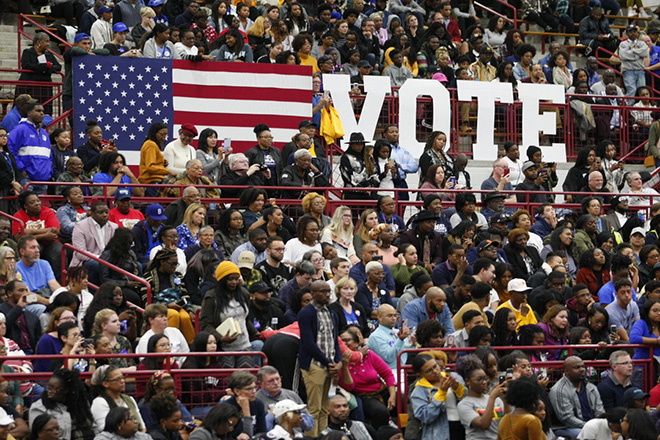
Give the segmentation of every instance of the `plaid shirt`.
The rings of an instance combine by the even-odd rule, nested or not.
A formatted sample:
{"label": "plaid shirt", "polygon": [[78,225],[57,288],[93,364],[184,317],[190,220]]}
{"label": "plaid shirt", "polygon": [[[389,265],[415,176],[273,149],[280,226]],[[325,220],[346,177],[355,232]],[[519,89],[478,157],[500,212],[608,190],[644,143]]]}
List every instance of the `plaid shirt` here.
{"label": "plaid shirt", "polygon": [[[333,339],[333,328],[334,324],[329,310],[326,306],[322,306],[314,300],[312,303],[317,312],[319,326],[316,339],[316,342],[320,350],[325,354],[328,359],[333,360],[335,356],[335,342]],[[326,367],[317,360],[313,360],[314,363],[323,368]]]}

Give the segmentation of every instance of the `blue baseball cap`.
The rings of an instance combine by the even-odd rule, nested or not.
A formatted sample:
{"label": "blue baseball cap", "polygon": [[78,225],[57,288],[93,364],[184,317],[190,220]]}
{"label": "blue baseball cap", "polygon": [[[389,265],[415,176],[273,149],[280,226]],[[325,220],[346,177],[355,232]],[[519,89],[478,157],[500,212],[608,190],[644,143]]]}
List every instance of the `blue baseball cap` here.
{"label": "blue baseball cap", "polygon": [[91,37],[86,33],[79,33],[75,35],[74,39],[74,43],[77,43],[83,40],[87,39],[91,40]]}
{"label": "blue baseball cap", "polygon": [[132,198],[132,194],[130,189],[126,188],[121,188],[116,191],[114,196],[116,200],[121,200],[130,199]]}
{"label": "blue baseball cap", "polygon": [[119,23],[115,23],[112,28],[113,32],[126,32],[128,31],[128,27],[122,22],[117,22]]}
{"label": "blue baseball cap", "polygon": [[163,1],[161,0],[150,0],[148,4],[149,7],[155,7],[163,5]]}
{"label": "blue baseball cap", "polygon": [[154,220],[158,220],[162,221],[167,220],[167,218],[164,214],[164,209],[162,205],[158,204],[152,204],[147,207],[146,211],[146,215]]}
{"label": "blue baseball cap", "polygon": [[104,5],[99,8],[99,13],[113,12],[113,8],[109,7]]}

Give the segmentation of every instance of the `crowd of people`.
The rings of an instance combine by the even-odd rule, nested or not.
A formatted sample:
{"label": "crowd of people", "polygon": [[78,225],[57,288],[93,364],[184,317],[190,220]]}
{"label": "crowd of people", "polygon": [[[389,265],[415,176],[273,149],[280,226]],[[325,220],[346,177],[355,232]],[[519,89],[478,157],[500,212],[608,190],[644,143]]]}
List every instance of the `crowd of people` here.
{"label": "crowd of people", "polygon": [[[660,209],[644,173],[627,171],[616,159],[616,146],[609,141],[582,150],[562,185],[580,209],[555,209],[551,190],[559,186],[555,164],[544,163],[540,148],[529,147],[523,162],[517,144],[504,144],[490,176],[480,184],[471,180],[467,156],[447,153],[445,133],[433,132],[419,161],[399,143],[397,126],[389,126],[373,147],[358,133],[352,133],[338,165],[347,204],[331,209],[323,192],[313,189],[330,185],[332,168],[313,120],[303,120],[292,143],[276,149],[269,128],[261,123],[254,128],[257,145],[243,154],[218,148],[218,133],[183,124],[176,140],[166,143],[167,125],[154,122],[142,147],[139,174],[133,175],[116,145],[103,140],[102,129],[90,120],[87,142],[69,156],[55,183],[30,186],[33,163],[21,151],[22,127],[38,128],[44,106],[28,99],[25,119],[1,141],[4,161],[14,172],[3,207],[23,224],[0,218],[0,285],[4,293],[0,318],[4,347],[17,360],[4,362],[3,372],[54,372],[48,384],[7,379],[4,403],[8,432],[16,438],[48,429],[69,440],[148,435],[157,439],[204,435],[243,440],[256,435],[277,438],[342,435],[357,440],[400,438],[399,416],[407,411],[406,438],[596,438],[594,433],[618,433],[635,440],[655,439],[657,412],[644,410],[660,403],[660,388],[647,380],[658,376],[658,363],[644,367],[660,338]],[[166,204],[132,205],[132,198],[148,195],[171,197]],[[405,200],[418,198],[424,207],[409,218],[402,216]],[[611,369],[598,372],[584,361],[608,359]],[[102,354],[163,353],[159,356],[104,358]],[[420,189],[407,187],[407,175],[420,172]],[[186,369],[209,369],[208,377],[185,377]],[[515,203],[526,202],[527,192],[536,210],[512,209]],[[62,202],[41,203],[47,193],[63,196]],[[57,141],[58,132],[48,158],[56,168]],[[45,360],[28,355],[67,355],[65,359]],[[563,361],[564,369],[546,367],[544,361]],[[131,373],[143,370],[158,371],[148,379]],[[399,376],[397,358],[412,373]],[[62,254],[62,243],[70,243],[78,250]],[[404,380],[406,395],[397,395],[397,382]],[[481,202],[470,190],[474,186],[484,190]],[[639,344],[638,349],[617,349],[617,344]],[[199,353],[232,352],[228,355],[190,356]],[[216,371],[238,369],[228,378]],[[92,373],[91,379],[82,381],[78,374]],[[239,200],[224,204],[222,197]]]}
{"label": "crowd of people", "polygon": [[[20,91],[0,130],[0,209],[23,223],[0,216],[0,356],[5,352],[0,381],[0,440],[181,440],[318,437],[329,440],[616,438],[643,440],[658,439],[660,392],[656,346],[660,341],[660,207],[647,172],[626,171],[609,136],[614,114],[592,114],[584,97],[571,102],[585,131],[598,125],[598,146],[584,146],[560,187],[556,163],[545,163],[540,147],[530,146],[523,154],[513,141],[501,146],[490,176],[481,183],[471,179],[468,156],[449,154],[446,133],[432,131],[419,159],[400,144],[397,126],[384,126],[382,137],[371,146],[362,133],[349,133],[338,165],[341,182],[334,181],[328,146],[319,132],[319,109],[330,101],[316,94],[313,119],[301,121],[291,142],[278,149],[267,124],[255,125],[255,146],[242,154],[218,143],[221,132],[184,123],[171,143],[166,123],[152,123],[140,151],[139,173],[130,170],[120,146],[105,140],[98,121],[87,121],[86,142],[74,149],[67,129],[44,130],[46,87]],[[397,86],[412,77],[435,78],[450,87],[456,79],[563,84],[568,93],[624,96],[611,70],[598,75],[596,60],[589,57],[586,69],[573,69],[567,53],[555,42],[547,56],[534,63],[536,48],[524,42],[523,34],[495,15],[485,30],[471,2],[352,0],[351,5],[285,0],[280,7],[254,3],[215,1],[208,12],[188,0],[123,0],[111,5],[99,0],[87,12],[76,2],[57,3],[54,12],[79,25],[74,46],[65,52],[64,106],[72,105],[71,57],[85,54],[311,65],[315,72],[349,74],[356,94],[365,75],[383,73]],[[524,0],[519,6],[523,18],[549,31],[573,29],[579,11],[579,35],[591,53],[601,45],[621,55],[625,95],[650,96],[645,77],[657,62],[657,29],[649,25],[644,37],[631,25],[623,43],[612,37],[601,7],[618,14],[607,1],[588,10],[566,1],[538,7]],[[48,36],[41,34],[23,56],[36,82],[62,69],[47,50]],[[660,160],[651,108],[639,108],[634,115],[640,134],[650,136],[649,153]],[[339,187],[346,205],[330,208],[323,187]],[[553,191],[561,188],[579,209],[555,208]],[[15,373],[53,372],[48,382],[11,378]],[[133,206],[133,198],[163,196],[163,203]],[[423,203],[419,211],[403,217],[409,199]],[[471,131],[466,105],[461,111],[461,131]],[[608,360],[610,369],[595,369],[584,361]],[[419,173],[419,188],[410,188],[406,177]],[[43,203],[44,194],[63,197],[60,202]],[[185,370],[209,370],[208,376],[186,375]],[[84,252],[61,252],[65,242]],[[315,92],[322,90],[322,77],[314,76]],[[563,368],[547,367],[546,361],[562,361]],[[157,371],[147,378],[136,371]],[[220,369],[236,369],[228,378]],[[484,191],[479,201],[471,189]]]}

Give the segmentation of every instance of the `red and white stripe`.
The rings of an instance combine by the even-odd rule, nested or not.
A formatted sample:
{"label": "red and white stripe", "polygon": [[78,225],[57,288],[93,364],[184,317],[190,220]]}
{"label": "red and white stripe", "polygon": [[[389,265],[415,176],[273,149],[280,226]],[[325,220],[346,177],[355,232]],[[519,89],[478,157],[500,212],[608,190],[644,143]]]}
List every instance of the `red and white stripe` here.
{"label": "red and white stripe", "polygon": [[273,64],[215,62],[197,63],[174,60],[172,74],[173,81],[174,129],[169,138],[176,138],[182,123],[193,123],[200,133],[204,128],[212,128],[217,131],[220,146],[224,138],[231,138],[234,152],[244,152],[257,144],[253,127],[260,123],[268,124],[274,138],[274,146],[279,147],[291,141],[291,137],[297,132],[299,121],[312,117],[312,69],[308,66],[296,66]]}

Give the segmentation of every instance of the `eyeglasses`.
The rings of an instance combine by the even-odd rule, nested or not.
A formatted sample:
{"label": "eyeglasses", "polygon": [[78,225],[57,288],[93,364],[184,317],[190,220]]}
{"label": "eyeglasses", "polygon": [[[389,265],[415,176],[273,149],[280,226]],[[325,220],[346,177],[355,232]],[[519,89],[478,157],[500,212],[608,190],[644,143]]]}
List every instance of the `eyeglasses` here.
{"label": "eyeglasses", "polygon": [[109,382],[113,382],[124,381],[127,379],[123,376],[121,376],[114,379],[107,379],[104,381]]}
{"label": "eyeglasses", "polygon": [[268,136],[259,136],[259,138],[267,139],[271,139],[272,141],[273,137],[274,136],[270,136],[270,135]]}
{"label": "eyeglasses", "polygon": [[246,387],[242,388],[243,391],[254,392],[258,391],[257,390],[257,386],[255,384],[254,386],[248,387]]}
{"label": "eyeglasses", "polygon": [[615,364],[618,365],[623,365],[628,366],[633,365],[633,362],[631,361],[627,361],[625,362],[619,362]]}
{"label": "eyeglasses", "polygon": [[483,376],[481,377],[473,378],[472,380],[479,382],[487,382],[489,381],[489,377],[487,376]]}

